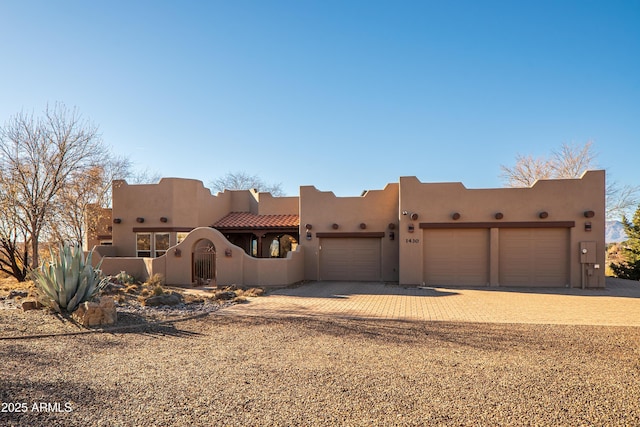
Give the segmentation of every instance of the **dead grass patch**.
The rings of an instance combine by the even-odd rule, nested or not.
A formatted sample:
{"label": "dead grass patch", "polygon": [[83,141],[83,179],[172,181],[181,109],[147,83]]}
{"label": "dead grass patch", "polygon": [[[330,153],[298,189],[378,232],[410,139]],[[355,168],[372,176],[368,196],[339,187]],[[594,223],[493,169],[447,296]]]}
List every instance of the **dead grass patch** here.
{"label": "dead grass patch", "polygon": [[258,297],[264,295],[265,292],[264,289],[260,288],[250,288],[244,292],[244,295],[248,297]]}
{"label": "dead grass patch", "polygon": [[18,282],[15,278],[11,277],[6,277],[0,280],[0,295],[6,295],[13,290],[25,290],[32,294],[35,292],[35,285],[32,281]]}

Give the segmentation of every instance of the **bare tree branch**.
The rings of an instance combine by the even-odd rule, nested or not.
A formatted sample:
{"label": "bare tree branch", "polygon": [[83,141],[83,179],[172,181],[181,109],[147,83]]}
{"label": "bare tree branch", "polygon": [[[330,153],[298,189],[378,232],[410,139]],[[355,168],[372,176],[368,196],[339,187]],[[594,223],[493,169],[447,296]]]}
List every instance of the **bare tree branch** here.
{"label": "bare tree branch", "polygon": [[516,164],[512,167],[501,165],[502,172],[501,177],[508,187],[530,187],[539,179],[547,179],[551,177],[552,173],[552,167],[549,161],[541,157],[535,158],[530,155],[526,156],[518,154],[516,157]]}
{"label": "bare tree branch", "polygon": [[[563,179],[580,178],[587,170],[597,168],[596,161],[596,155],[593,150],[593,145],[591,141],[587,141],[584,145],[563,143],[559,150],[552,151],[550,158],[546,159],[541,157],[537,158],[530,156],[517,155],[515,165],[510,167],[501,165],[501,178],[507,187],[531,187],[537,179]],[[609,220],[618,219],[624,214],[637,205],[640,194],[640,186],[620,186],[614,182],[607,184],[606,193],[606,215]]]}
{"label": "bare tree branch", "polygon": [[[83,177],[86,172],[99,165],[110,156],[97,131],[97,127],[82,118],[76,109],[70,109],[59,103],[51,107],[47,106],[42,117],[36,118],[32,114],[20,113],[12,117],[0,130],[0,193],[3,206],[10,206],[12,219],[5,214],[0,228],[0,242],[9,242],[3,247],[8,251],[17,252],[17,243],[24,245],[23,262],[33,268],[39,265],[39,249],[41,238],[47,228],[51,228],[50,221],[61,212],[57,207],[61,204],[63,190]],[[5,263],[13,260],[4,258]],[[14,236],[19,236],[20,241]]]}
{"label": "bare tree branch", "polygon": [[245,172],[230,172],[223,176],[218,178],[210,183],[210,188],[216,192],[222,192],[225,190],[245,190],[254,189],[261,192],[268,192],[277,197],[284,196],[284,191],[283,191],[280,183],[276,184],[267,184],[261,178],[256,175],[250,175]]}

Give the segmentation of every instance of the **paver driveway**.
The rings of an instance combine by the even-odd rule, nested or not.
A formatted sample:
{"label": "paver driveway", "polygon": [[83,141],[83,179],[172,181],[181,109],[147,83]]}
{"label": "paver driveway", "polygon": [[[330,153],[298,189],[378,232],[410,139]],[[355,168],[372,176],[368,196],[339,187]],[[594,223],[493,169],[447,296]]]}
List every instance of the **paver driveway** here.
{"label": "paver driveway", "polygon": [[603,325],[618,326],[640,326],[640,283],[608,278],[605,290],[517,288],[409,288],[394,284],[351,282],[312,282],[296,287],[271,291],[267,296],[250,299],[250,303],[237,305],[221,310],[221,314],[271,316],[327,316],[343,318],[370,318],[406,320],[547,324]]}

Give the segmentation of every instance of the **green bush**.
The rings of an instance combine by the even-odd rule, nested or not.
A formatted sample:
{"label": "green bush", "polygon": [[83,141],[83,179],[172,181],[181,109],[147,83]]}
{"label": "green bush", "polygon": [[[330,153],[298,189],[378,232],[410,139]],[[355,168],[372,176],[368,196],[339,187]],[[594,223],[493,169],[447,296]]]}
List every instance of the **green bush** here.
{"label": "green bush", "polygon": [[31,273],[41,302],[58,312],[64,311],[71,313],[82,303],[91,299],[108,283],[108,279],[104,277],[99,269],[101,263],[94,269],[91,263],[92,252],[90,251],[85,261],[84,253],[79,245],[70,246],[66,243],[61,246],[57,256],[51,251],[51,259],[48,263],[44,262],[39,269],[32,270]]}

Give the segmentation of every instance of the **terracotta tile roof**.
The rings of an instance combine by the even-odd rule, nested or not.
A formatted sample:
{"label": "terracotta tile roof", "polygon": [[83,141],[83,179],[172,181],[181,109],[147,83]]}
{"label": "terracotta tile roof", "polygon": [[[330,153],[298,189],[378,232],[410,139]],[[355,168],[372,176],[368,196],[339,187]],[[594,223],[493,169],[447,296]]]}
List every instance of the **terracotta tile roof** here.
{"label": "terracotta tile roof", "polygon": [[240,228],[253,229],[286,228],[297,228],[299,225],[299,216],[295,214],[273,215],[258,215],[246,212],[232,212],[227,215],[212,225],[213,228],[222,229],[236,229]]}

